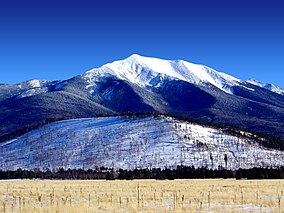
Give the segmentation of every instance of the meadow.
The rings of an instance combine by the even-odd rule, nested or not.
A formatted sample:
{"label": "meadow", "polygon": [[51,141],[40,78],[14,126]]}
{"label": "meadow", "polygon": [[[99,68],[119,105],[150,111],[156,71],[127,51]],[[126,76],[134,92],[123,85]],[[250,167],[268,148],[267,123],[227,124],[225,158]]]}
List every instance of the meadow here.
{"label": "meadow", "polygon": [[131,180],[133,181],[119,180],[112,181],[100,180],[24,180],[0,181],[0,212],[28,212],[26,213],[38,212],[122,212],[217,212],[284,212],[284,180],[262,180],[208,179],[206,180]]}

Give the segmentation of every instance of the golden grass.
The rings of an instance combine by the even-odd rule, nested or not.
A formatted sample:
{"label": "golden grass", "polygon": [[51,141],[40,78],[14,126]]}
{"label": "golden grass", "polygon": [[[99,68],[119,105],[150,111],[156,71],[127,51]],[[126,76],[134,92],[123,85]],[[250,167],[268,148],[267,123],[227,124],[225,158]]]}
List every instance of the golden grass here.
{"label": "golden grass", "polygon": [[166,180],[161,180],[107,181],[79,181],[28,180],[16,181],[0,181],[0,212],[26,212],[28,213],[37,212],[115,212],[119,213],[130,212],[219,212],[284,212],[284,180],[236,180],[230,179],[228,180],[176,180],[172,181]]}

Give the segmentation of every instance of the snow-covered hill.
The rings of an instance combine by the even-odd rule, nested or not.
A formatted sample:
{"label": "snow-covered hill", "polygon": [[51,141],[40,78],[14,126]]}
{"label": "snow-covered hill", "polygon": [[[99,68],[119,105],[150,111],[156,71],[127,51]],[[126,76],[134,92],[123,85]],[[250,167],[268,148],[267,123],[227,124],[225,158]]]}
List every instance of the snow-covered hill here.
{"label": "snow-covered hill", "polygon": [[160,116],[157,117],[150,116],[146,117],[133,118],[123,117],[93,118],[69,120],[57,122],[48,125],[28,133],[16,139],[0,144],[0,168],[13,170],[18,168],[27,169],[39,168],[44,169],[48,168],[52,169],[60,167],[69,168],[82,168],[86,169],[101,166],[116,168],[132,169],[136,168],[175,167],[178,165],[192,165],[196,167],[206,166],[210,168],[217,168],[221,167],[230,169],[273,166],[271,167],[284,166],[284,152],[269,149],[261,147],[248,137],[249,133],[242,132],[243,136],[239,138],[225,133],[221,130],[202,126],[188,122],[180,121],[170,117]]}
{"label": "snow-covered hill", "polygon": [[112,62],[114,63],[109,63],[99,68],[96,68],[82,75],[87,80],[89,84],[86,88],[91,88],[96,85],[96,82],[100,81],[103,77],[110,76],[114,76],[145,88],[160,87],[164,79],[171,79],[180,80],[199,85],[211,84],[228,93],[231,93],[231,87],[234,86],[239,85],[242,81],[224,73],[218,72],[208,67],[201,65],[188,62],[181,60],[162,60],[162,59],[146,57],[134,54],[123,60]]}

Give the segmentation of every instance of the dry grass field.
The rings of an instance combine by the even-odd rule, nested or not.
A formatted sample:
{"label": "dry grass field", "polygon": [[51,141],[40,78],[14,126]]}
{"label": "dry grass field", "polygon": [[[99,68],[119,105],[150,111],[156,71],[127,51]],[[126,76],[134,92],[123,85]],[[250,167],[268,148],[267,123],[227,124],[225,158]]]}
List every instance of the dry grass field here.
{"label": "dry grass field", "polygon": [[145,180],[123,181],[118,180],[112,181],[79,181],[25,180],[19,181],[0,181],[0,212],[28,212],[26,213],[38,212],[122,212],[216,212],[284,212],[284,180],[176,180],[172,181],[166,180]]}

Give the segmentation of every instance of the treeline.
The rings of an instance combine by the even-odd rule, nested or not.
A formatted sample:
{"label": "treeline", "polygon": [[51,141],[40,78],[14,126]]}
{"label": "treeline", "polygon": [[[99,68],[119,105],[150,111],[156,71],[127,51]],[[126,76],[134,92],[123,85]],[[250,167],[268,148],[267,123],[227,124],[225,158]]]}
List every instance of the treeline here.
{"label": "treeline", "polygon": [[66,170],[62,168],[60,168],[55,171],[48,170],[44,171],[38,170],[40,169],[30,170],[26,170],[18,169],[14,171],[6,171],[0,170],[0,178],[1,180],[8,179],[61,179],[76,180],[101,179],[106,179],[106,175],[108,170],[104,168],[95,170],[72,169],[68,169]]}
{"label": "treeline", "polygon": [[[10,140],[11,140],[24,134],[28,132],[36,129],[46,125],[50,123],[56,122],[57,121],[64,120],[64,118],[47,118],[49,119],[40,120],[42,121],[32,124],[28,125],[14,131],[7,134],[3,135],[0,136],[0,142],[4,142]],[[65,119],[67,119],[66,117]]]}
{"label": "treeline", "polygon": [[209,169],[205,167],[199,168],[190,167],[186,166],[179,166],[175,169],[136,169],[131,171],[127,170],[122,170],[121,168],[118,172],[112,171],[108,171],[106,175],[106,179],[124,179],[128,180],[135,179],[167,179],[171,180],[176,179],[218,179],[222,178],[227,179],[227,178],[246,179],[284,179],[284,167],[276,168],[261,168],[243,169],[239,169],[235,171],[229,170],[222,168],[217,170]]}
{"label": "treeline", "polygon": [[[79,117],[74,117],[70,116],[72,117],[64,117],[48,118],[41,120],[35,123],[24,126],[22,128],[14,130],[14,131],[4,135],[0,135],[0,143],[3,142],[11,140],[21,136],[29,132],[42,127],[51,123],[60,121],[65,120],[74,119]],[[94,116],[95,117],[109,117],[112,115],[106,114],[103,114]],[[81,117],[79,118],[83,118],[85,117]]]}
{"label": "treeline", "polygon": [[116,180],[150,179],[157,179],[161,180],[166,179],[170,180],[179,179],[215,179],[219,178],[254,179],[284,179],[284,167],[274,168],[262,168],[240,169],[234,171],[221,168],[217,170],[214,170],[203,167],[204,168],[197,168],[185,166],[179,166],[175,169],[159,169],[161,168],[147,169],[123,170],[124,169],[115,170],[102,167],[95,170],[71,169],[65,170],[61,168],[55,171],[49,171],[51,170],[44,171],[36,170],[30,171],[19,169],[15,171],[4,171],[0,170],[0,179],[55,179],[82,180],[93,180],[97,179]]}
{"label": "treeline", "polygon": [[[174,118],[180,121],[184,121],[200,125],[206,127],[211,128],[218,129],[228,134],[241,138],[249,138],[254,141],[258,143],[261,146],[268,148],[284,151],[284,139],[273,135],[267,134],[263,132],[256,132],[239,127],[226,124],[215,123],[200,119],[193,118],[188,116],[170,114],[170,113],[148,112],[126,112],[119,115],[127,117],[134,118],[149,116],[159,117],[160,116],[166,116]],[[242,134],[242,132],[245,132],[249,134]]]}

